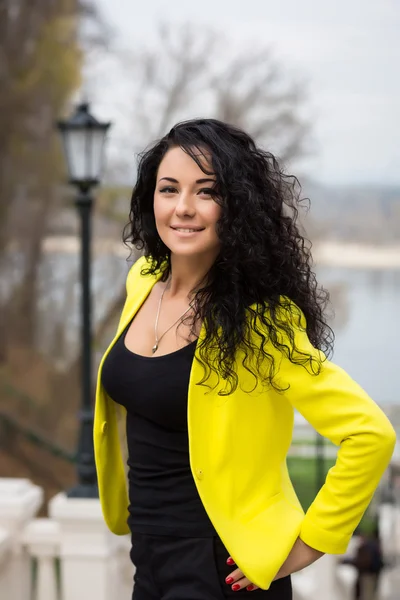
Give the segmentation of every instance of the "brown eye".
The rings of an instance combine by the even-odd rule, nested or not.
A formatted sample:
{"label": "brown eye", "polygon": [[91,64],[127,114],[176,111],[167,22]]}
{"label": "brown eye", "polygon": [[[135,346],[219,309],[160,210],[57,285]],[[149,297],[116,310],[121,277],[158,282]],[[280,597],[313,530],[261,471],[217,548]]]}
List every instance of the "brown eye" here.
{"label": "brown eye", "polygon": [[210,197],[212,197],[216,195],[216,193],[214,189],[212,188],[203,188],[197,193],[201,194],[206,195]]}
{"label": "brown eye", "polygon": [[166,187],[165,187],[159,190],[161,194],[162,193],[171,194],[177,191],[176,190],[176,189],[170,186]]}

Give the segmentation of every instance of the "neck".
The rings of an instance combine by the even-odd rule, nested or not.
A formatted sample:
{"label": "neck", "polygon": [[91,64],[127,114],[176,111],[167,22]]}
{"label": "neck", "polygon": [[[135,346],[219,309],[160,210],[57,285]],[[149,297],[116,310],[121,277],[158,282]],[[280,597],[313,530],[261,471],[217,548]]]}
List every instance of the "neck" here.
{"label": "neck", "polygon": [[168,288],[168,296],[177,298],[182,297],[190,299],[195,289],[202,282],[209,271],[214,261],[205,261],[201,259],[171,255],[171,269],[170,280]]}

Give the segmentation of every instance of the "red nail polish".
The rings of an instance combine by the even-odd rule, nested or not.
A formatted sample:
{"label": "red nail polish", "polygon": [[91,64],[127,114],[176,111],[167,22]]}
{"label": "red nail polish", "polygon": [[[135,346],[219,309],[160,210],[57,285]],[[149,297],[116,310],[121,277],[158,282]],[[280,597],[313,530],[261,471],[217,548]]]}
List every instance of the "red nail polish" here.
{"label": "red nail polish", "polygon": [[233,577],[227,577],[225,581],[226,581],[227,584],[229,584],[233,583],[234,580]]}
{"label": "red nail polish", "polygon": [[240,585],[236,584],[232,586],[232,590],[235,591],[241,590],[240,589]]}
{"label": "red nail polish", "polygon": [[230,557],[229,557],[226,562],[227,562],[228,565],[233,565],[235,564],[233,559]]}
{"label": "red nail polish", "polygon": [[251,584],[245,588],[249,591],[253,591],[255,588],[253,587],[255,586]]}

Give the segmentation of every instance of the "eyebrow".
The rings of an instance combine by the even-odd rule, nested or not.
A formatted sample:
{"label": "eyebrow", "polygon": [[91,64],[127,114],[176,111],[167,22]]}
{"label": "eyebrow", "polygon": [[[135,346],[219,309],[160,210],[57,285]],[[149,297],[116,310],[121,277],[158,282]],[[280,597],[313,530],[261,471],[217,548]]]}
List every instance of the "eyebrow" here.
{"label": "eyebrow", "polygon": [[[196,180],[196,184],[201,184],[211,182],[216,183],[216,179],[208,178],[204,178]],[[160,181],[165,180],[169,181],[173,183],[179,183],[179,181],[174,178],[170,177],[164,177],[159,180]]]}

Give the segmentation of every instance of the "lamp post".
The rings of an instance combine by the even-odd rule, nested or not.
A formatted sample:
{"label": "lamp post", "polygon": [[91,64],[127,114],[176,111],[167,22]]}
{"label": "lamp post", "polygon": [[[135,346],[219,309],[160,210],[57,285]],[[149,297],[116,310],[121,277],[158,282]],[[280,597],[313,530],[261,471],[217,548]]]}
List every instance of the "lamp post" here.
{"label": "lamp post", "polygon": [[82,103],[76,107],[75,113],[68,119],[57,123],[62,139],[68,170],[69,182],[77,187],[78,192],[75,203],[80,216],[81,230],[81,258],[80,262],[81,280],[81,342],[82,346],[81,383],[82,394],[81,399],[81,409],[79,415],[80,427],[77,454],[77,470],[78,484],[66,493],[68,497],[91,498],[98,497],[97,481],[94,457],[93,440],[92,374],[90,273],[91,215],[93,200],[91,189],[99,183],[102,168],[105,137],[111,123],[100,123],[90,114],[88,103]]}

